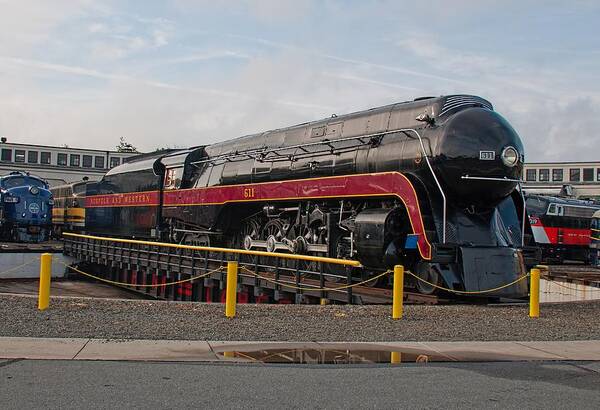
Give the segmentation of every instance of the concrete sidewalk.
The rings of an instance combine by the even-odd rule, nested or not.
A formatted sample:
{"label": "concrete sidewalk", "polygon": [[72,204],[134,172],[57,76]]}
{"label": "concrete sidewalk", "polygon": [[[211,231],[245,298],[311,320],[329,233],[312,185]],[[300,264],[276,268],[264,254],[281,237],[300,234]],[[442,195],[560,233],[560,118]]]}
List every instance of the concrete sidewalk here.
{"label": "concrete sidewalk", "polygon": [[[237,362],[324,363],[348,360],[353,363],[389,362],[390,352],[400,352],[404,362],[419,358],[423,361],[460,362],[531,361],[549,360],[565,361],[600,361],[600,340],[578,341],[494,342],[376,342],[370,343],[344,342],[245,342],[157,340],[128,340],[73,338],[48,338],[2,337],[0,341],[0,359],[118,360],[123,361],[164,361],[211,362],[232,361]],[[273,360],[274,355],[279,361]]]}

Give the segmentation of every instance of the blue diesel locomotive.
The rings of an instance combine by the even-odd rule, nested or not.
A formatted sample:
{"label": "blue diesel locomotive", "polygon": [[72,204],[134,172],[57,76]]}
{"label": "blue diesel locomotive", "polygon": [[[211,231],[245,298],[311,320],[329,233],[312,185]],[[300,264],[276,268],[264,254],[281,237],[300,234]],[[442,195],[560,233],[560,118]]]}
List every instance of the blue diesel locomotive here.
{"label": "blue diesel locomotive", "polygon": [[40,178],[23,172],[12,172],[0,178],[0,238],[3,240],[19,242],[42,242],[48,240],[51,226],[53,199],[47,183]]}

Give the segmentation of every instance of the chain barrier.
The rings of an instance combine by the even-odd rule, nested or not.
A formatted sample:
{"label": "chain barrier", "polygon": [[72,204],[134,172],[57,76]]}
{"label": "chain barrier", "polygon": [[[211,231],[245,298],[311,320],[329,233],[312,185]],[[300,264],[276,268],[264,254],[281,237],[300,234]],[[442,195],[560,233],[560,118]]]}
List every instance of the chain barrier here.
{"label": "chain barrier", "polygon": [[76,272],[91,278],[107,283],[115,285],[134,287],[150,288],[175,285],[187,282],[189,282],[209,276],[214,273],[222,271],[226,267],[222,266],[213,270],[197,276],[172,282],[156,284],[134,284],[114,281],[106,279],[87,273],[65,263],[60,262],[68,268]]}
{"label": "chain barrier", "polygon": [[407,274],[422,282],[427,284],[437,289],[442,290],[453,293],[462,294],[485,294],[497,291],[511,286],[525,279],[530,276],[530,273],[526,273],[526,274],[519,277],[513,281],[504,285],[495,288],[477,291],[462,291],[450,289],[430,282],[416,275],[409,271],[406,271]]}
{"label": "chain barrier", "polygon": [[369,279],[356,283],[333,288],[323,287],[302,287],[282,282],[277,281],[263,276],[249,269],[244,266],[240,266],[240,269],[260,279],[262,279],[268,282],[294,289],[304,291],[337,291],[359,286],[378,279],[388,274],[393,273],[393,270],[388,270]]}
{"label": "chain barrier", "polygon": [[32,263],[40,261],[40,258],[38,257],[35,258],[30,260],[29,261],[22,264],[8,269],[4,271],[0,272],[0,276],[7,273],[17,270]]}

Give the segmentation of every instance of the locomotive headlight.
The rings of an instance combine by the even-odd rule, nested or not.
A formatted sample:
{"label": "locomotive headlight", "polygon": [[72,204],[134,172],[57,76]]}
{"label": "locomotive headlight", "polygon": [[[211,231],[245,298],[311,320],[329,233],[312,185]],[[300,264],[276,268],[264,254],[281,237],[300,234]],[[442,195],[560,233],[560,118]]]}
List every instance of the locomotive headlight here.
{"label": "locomotive headlight", "polygon": [[48,201],[48,205],[54,205],[54,200],[53,199],[49,199]]}
{"label": "locomotive headlight", "polygon": [[30,193],[33,195],[37,195],[39,192],[39,188],[35,186],[31,186],[33,187],[30,187]]}
{"label": "locomotive headlight", "polygon": [[510,146],[506,146],[503,150],[501,154],[501,158],[503,163],[507,166],[509,167],[513,167],[518,164],[519,158],[519,154],[515,147]]}

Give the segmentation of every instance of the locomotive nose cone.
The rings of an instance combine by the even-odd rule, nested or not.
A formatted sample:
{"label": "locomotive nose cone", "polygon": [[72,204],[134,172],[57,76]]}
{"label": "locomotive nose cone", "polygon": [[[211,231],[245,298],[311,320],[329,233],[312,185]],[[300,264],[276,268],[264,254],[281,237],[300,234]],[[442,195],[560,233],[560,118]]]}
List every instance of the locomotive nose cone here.
{"label": "locomotive nose cone", "polygon": [[[448,191],[457,201],[469,204],[485,203],[490,204],[496,203],[510,194],[518,183],[513,180],[520,180],[522,174],[524,150],[520,137],[505,119],[497,113],[483,108],[472,108],[460,112],[451,117],[446,124],[446,129],[440,146],[438,166],[438,171]],[[497,181],[505,178],[513,181]]]}

